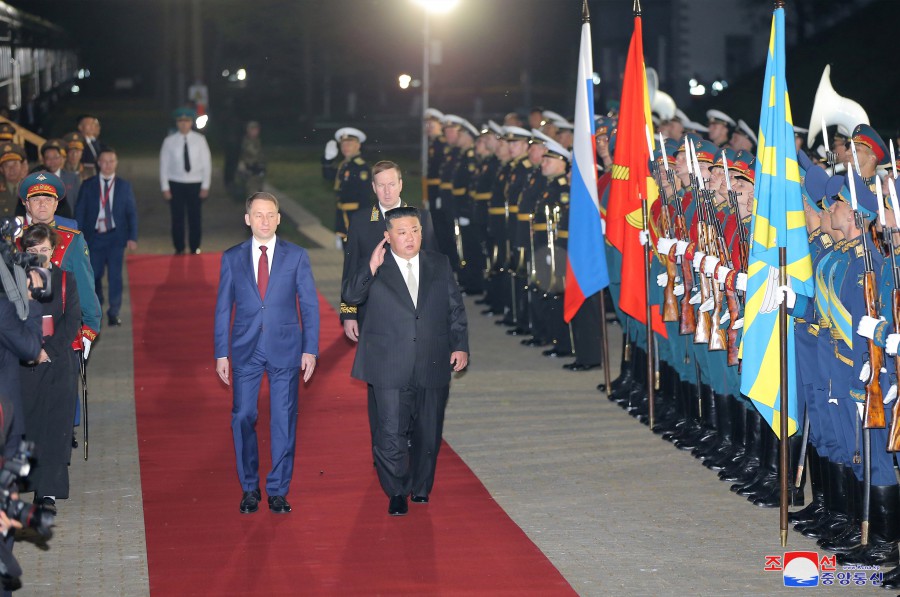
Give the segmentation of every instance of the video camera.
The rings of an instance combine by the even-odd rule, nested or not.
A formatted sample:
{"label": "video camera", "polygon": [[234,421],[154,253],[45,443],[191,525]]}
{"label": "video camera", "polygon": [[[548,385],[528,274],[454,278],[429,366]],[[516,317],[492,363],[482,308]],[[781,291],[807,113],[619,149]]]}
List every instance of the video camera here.
{"label": "video camera", "polygon": [[[15,303],[27,303],[26,291],[30,293],[32,299],[39,300],[49,298],[52,294],[50,271],[44,267],[44,257],[16,250],[15,240],[22,235],[23,223],[20,218],[0,218],[0,258],[6,267],[0,273],[0,280],[2,284],[0,288],[0,294],[4,294]],[[43,284],[37,285],[33,284],[31,277],[32,272],[38,275]]]}
{"label": "video camera", "polygon": [[[5,460],[0,471],[0,508],[10,519],[19,521],[25,529],[34,529],[42,538],[49,539],[52,535],[52,529],[56,516],[41,506],[24,502],[13,496],[17,494],[19,482],[30,473],[30,459],[34,449],[34,443],[23,440],[19,445],[18,451],[13,458]],[[0,584],[7,590],[13,590],[21,585],[20,577],[22,573],[21,567],[6,544],[0,543]]]}

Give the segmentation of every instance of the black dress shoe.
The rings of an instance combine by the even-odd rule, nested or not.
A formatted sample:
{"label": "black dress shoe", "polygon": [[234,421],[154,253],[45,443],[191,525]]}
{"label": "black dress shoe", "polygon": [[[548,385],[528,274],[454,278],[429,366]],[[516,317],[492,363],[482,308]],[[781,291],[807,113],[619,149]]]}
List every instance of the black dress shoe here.
{"label": "black dress shoe", "polygon": [[35,504],[39,506],[46,512],[52,513],[55,517],[58,514],[57,510],[56,503],[54,499],[50,497],[44,497],[36,500]]}
{"label": "black dress shoe", "polygon": [[563,365],[563,368],[572,371],[587,371],[596,368],[600,367],[600,364],[586,364],[575,361],[575,362]]}
{"label": "black dress shoe", "polygon": [[406,497],[402,495],[395,495],[390,498],[388,512],[392,516],[402,516],[407,514],[408,508]]}
{"label": "black dress shoe", "polygon": [[109,325],[114,327],[117,326],[121,326],[122,324],[122,320],[117,316],[109,316]]}
{"label": "black dress shoe", "polygon": [[486,298],[480,298],[482,299],[475,300],[474,303],[478,305],[482,305],[490,303],[488,302],[490,301]]}
{"label": "black dress shoe", "polygon": [[410,500],[415,503],[426,504],[429,502],[429,496],[411,495]]}
{"label": "black dress shoe", "polygon": [[258,504],[261,498],[260,490],[258,488],[252,491],[244,491],[240,504],[240,513],[245,514],[256,512],[258,509]]}
{"label": "black dress shoe", "polygon": [[546,350],[542,352],[543,356],[554,358],[560,358],[572,356],[572,352],[562,351],[557,348]]}
{"label": "black dress shoe", "polygon": [[277,495],[273,496],[269,496],[268,501],[269,509],[273,512],[278,514],[289,513],[292,511],[291,507],[284,496]]}

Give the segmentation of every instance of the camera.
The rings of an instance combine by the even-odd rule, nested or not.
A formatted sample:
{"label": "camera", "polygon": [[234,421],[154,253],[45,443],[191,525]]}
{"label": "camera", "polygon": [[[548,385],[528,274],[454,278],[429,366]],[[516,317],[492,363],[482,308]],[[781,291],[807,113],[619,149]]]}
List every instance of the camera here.
{"label": "camera", "polygon": [[[12,301],[19,304],[27,302],[26,293],[30,293],[31,297],[36,300],[42,300],[48,298],[52,295],[50,272],[44,266],[43,257],[16,250],[15,239],[22,235],[23,223],[20,218],[0,218],[0,258],[5,266],[0,268],[0,294],[4,294]],[[33,272],[42,280],[40,285],[33,284],[31,278]]]}

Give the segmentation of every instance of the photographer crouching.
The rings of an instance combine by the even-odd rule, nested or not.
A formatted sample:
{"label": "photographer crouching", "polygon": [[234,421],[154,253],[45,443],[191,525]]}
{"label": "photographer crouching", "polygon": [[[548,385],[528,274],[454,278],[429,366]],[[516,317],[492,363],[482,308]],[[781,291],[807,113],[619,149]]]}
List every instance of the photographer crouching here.
{"label": "photographer crouching", "polygon": [[21,569],[12,554],[14,536],[9,530],[26,526],[34,528],[44,536],[49,537],[54,516],[41,507],[23,503],[18,498],[18,485],[28,474],[32,445],[23,441],[25,422],[20,381],[20,362],[36,363],[42,356],[42,322],[44,309],[39,300],[48,301],[52,295],[51,272],[43,267],[46,261],[41,255],[16,252],[14,240],[22,232],[21,221],[5,218],[0,220],[0,316],[0,442],[3,446],[3,463],[0,474],[0,580],[4,592],[20,587]]}

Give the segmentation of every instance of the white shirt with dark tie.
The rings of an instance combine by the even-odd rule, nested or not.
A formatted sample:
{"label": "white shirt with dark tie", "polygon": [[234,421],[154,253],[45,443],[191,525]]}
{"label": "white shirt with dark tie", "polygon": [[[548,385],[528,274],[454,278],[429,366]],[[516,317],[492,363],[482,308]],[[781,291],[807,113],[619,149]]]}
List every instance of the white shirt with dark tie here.
{"label": "white shirt with dark tie", "polygon": [[[100,193],[98,217],[94,229],[101,233],[111,232],[115,227],[115,223],[112,216],[113,210],[113,202],[115,191],[115,175],[107,179],[100,174],[97,179],[99,179]],[[107,188],[109,193],[106,206],[104,207],[103,200],[107,192]]]}
{"label": "white shirt with dark tie", "polygon": [[[420,277],[419,260],[419,254],[416,254],[412,259],[407,260],[390,251],[397,263],[408,289],[410,289],[410,275],[414,276],[415,286],[418,289]],[[418,292],[414,295],[410,293],[414,306],[417,306]]]}

